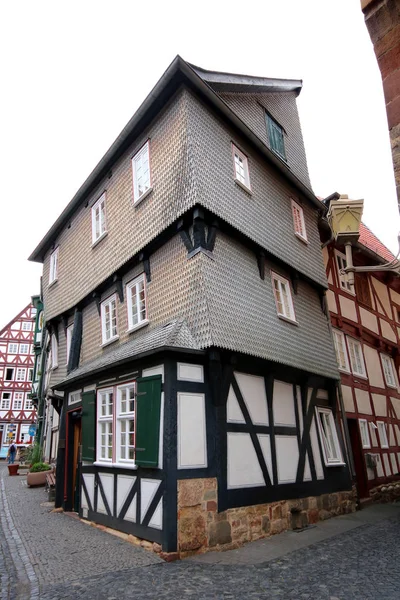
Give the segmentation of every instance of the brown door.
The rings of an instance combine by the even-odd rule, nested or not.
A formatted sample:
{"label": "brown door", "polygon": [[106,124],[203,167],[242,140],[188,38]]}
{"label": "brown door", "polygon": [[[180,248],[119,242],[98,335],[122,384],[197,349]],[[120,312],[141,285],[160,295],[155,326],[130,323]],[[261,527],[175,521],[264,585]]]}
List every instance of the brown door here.
{"label": "brown door", "polygon": [[79,465],[80,461],[81,441],[81,419],[77,418],[72,421],[74,434],[73,437],[73,467],[72,472],[73,476],[72,485],[72,492],[73,496],[72,501],[72,505],[75,511],[78,511],[79,501]]}
{"label": "brown door", "polygon": [[360,498],[364,498],[369,496],[368,489],[368,481],[366,473],[366,469],[359,428],[357,419],[347,419],[354,461],[355,471],[357,486]]}

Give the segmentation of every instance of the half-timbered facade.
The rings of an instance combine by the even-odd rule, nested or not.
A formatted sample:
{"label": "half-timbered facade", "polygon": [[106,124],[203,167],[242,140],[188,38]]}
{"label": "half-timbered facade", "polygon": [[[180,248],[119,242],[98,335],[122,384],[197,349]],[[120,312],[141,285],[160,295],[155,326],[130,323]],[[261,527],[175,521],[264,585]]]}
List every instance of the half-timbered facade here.
{"label": "half-timbered facade", "polygon": [[302,82],[213,73],[196,68],[177,57],[95,170],[30,257],[43,263],[43,297],[47,335],[47,397],[61,406],[58,449],[56,503],[91,520],[161,544],[163,552],[185,552],[254,539],[354,508],[343,429],[337,427],[336,392],[339,378],[324,300],[327,284],[319,241],[318,217],[324,208],[311,191],[296,102]]}
{"label": "half-timbered facade", "polygon": [[361,223],[359,240],[353,247],[353,266],[372,266],[371,272],[355,272],[355,285],[353,290],[347,274],[342,272],[347,266],[344,248],[333,242],[324,248],[324,257],[329,285],[327,296],[338,363],[341,374],[341,388],[351,442],[358,490],[361,498],[367,497],[371,488],[394,479],[400,473],[400,390],[399,386],[400,298],[400,278],[394,274],[379,271],[379,266],[395,259],[393,255],[365,225]]}
{"label": "half-timbered facade", "polygon": [[24,446],[31,443],[32,437],[29,433],[29,428],[35,421],[36,414],[30,396],[32,384],[34,361],[33,344],[34,326],[36,310],[33,305],[29,304],[10,322],[0,331],[0,458],[6,458],[9,445],[13,442],[18,446]]}

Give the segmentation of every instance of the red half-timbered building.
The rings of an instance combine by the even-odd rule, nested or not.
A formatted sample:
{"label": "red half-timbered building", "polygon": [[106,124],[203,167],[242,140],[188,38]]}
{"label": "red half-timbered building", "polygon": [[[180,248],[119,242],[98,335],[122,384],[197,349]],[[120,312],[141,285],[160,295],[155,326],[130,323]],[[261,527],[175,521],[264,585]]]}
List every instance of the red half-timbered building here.
{"label": "red half-timbered building", "polygon": [[36,413],[28,394],[31,393],[34,362],[33,344],[34,326],[36,310],[30,303],[9,323],[0,332],[0,458],[4,458],[7,454],[8,446],[12,441],[18,446],[30,444],[33,438],[29,434],[29,427],[36,421]]}
{"label": "red half-timbered building", "polygon": [[355,474],[360,497],[368,497],[371,489],[377,485],[393,480],[400,470],[400,390],[399,386],[400,300],[400,279],[397,275],[378,270],[380,266],[396,258],[365,225],[361,223],[359,241],[351,248],[354,266],[373,266],[376,270],[355,273],[355,284],[353,290],[348,277],[343,271],[347,266],[344,248],[333,241],[324,248],[324,258],[329,285],[327,297],[338,364],[341,375],[341,386],[354,463]]}

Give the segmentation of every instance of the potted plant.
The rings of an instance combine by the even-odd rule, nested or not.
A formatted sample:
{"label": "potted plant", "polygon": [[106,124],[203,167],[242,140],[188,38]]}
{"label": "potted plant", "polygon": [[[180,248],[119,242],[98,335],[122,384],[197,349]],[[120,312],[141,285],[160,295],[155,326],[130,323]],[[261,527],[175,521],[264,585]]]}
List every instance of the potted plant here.
{"label": "potted plant", "polygon": [[8,464],[8,468],[9,474],[10,476],[14,476],[18,475],[18,472],[19,464],[14,463],[12,464]]}
{"label": "potted plant", "polygon": [[27,475],[27,484],[29,487],[32,486],[45,485],[46,481],[46,476],[48,472],[52,470],[51,466],[49,464],[42,462],[37,462],[31,466],[29,473]]}

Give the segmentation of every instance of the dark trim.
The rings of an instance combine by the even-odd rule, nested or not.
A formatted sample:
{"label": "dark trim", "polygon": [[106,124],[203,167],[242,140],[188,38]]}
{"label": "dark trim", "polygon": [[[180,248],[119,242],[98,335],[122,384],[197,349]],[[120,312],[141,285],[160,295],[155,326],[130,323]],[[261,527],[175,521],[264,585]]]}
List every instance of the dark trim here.
{"label": "dark trim", "polygon": [[177,366],[175,361],[169,359],[164,362],[164,427],[163,448],[164,462],[163,466],[166,474],[166,487],[163,499],[163,527],[162,546],[164,551],[173,552],[177,550],[178,539],[177,538],[177,507],[178,503],[177,492],[177,402]]}
{"label": "dark trim", "polygon": [[87,519],[110,528],[114,529],[154,542],[161,544],[162,542],[162,530],[160,530],[129,521],[122,521],[117,518],[97,512],[88,511]]}
{"label": "dark trim", "polygon": [[[115,505],[114,516],[116,514],[118,519],[124,519],[127,511],[134,498],[135,494],[137,494],[139,486],[139,480],[140,479],[136,478],[128,495],[120,511],[119,515],[117,515],[117,503],[114,499]],[[116,476],[117,480],[114,485],[115,485],[114,489],[115,493],[117,492],[118,478],[117,474]]]}
{"label": "dark trim", "polygon": [[163,482],[161,482],[158,489],[155,494],[147,510],[145,517],[141,520],[141,525],[145,526],[149,526],[149,523],[154,514],[155,510],[157,509],[158,505],[164,494],[164,487]]}
{"label": "dark trim", "polygon": [[[100,475],[104,473],[102,472],[97,472],[95,478],[96,483],[95,487],[97,491],[97,499],[98,497],[99,491],[103,501],[104,505],[108,515],[112,516],[111,508],[110,507],[104,491],[103,486]],[[96,505],[99,504],[97,500]]]}
{"label": "dark trim", "polygon": [[93,508],[86,485],[86,484],[83,477],[81,475],[81,485],[83,489],[88,507],[88,511],[89,511],[93,512]]}
{"label": "dark trim", "polygon": [[[311,445],[311,440],[310,436],[312,421],[315,416],[315,407],[317,392],[317,388],[313,388],[311,397],[307,412],[304,416],[304,424],[303,433],[299,450],[299,459],[297,472],[296,477],[296,483],[303,482],[304,478],[304,474],[306,453],[307,448]],[[321,457],[323,456],[321,453]]]}
{"label": "dark trim", "polygon": [[74,316],[73,330],[71,339],[71,343],[68,362],[67,369],[68,374],[79,366],[81,345],[82,343],[82,336],[83,324],[82,309],[76,308]]}
{"label": "dark trim", "polygon": [[113,282],[115,285],[116,289],[119,299],[120,303],[124,303],[124,292],[122,280],[122,276],[120,274],[116,273],[115,273],[113,277]]}

